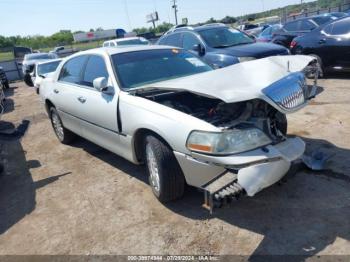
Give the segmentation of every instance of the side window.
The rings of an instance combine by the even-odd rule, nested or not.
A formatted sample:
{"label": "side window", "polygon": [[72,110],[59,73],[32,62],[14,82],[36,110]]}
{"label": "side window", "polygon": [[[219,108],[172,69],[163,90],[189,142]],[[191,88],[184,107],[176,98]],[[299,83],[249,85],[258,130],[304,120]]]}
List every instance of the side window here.
{"label": "side window", "polygon": [[270,27],[264,30],[261,34],[263,36],[268,36],[272,34],[272,28],[270,25]]}
{"label": "side window", "polygon": [[285,30],[290,32],[297,31],[298,29],[298,21],[294,21],[296,22],[292,22],[285,24],[284,28]]}
{"label": "side window", "polygon": [[302,20],[300,26],[300,31],[310,31],[316,28],[316,25],[311,22],[307,20]]}
{"label": "side window", "polygon": [[81,72],[84,66],[87,59],[87,55],[82,55],[84,56],[79,56],[71,59],[66,62],[62,68],[60,73],[59,80],[60,81],[77,84],[81,83],[80,82],[81,76]]}
{"label": "side window", "polygon": [[330,35],[332,32],[333,24],[328,24],[330,25],[325,26],[323,30],[322,31],[327,34]]}
{"label": "side window", "polygon": [[104,47],[108,47],[109,46],[109,42],[107,42],[103,44]]}
{"label": "side window", "polygon": [[338,22],[334,23],[332,30],[332,35],[340,35],[349,34],[350,32],[350,19],[348,18],[343,20],[342,20]]}
{"label": "side window", "polygon": [[93,56],[90,56],[86,65],[85,70],[83,74],[83,78],[82,85],[93,87],[93,80],[99,77],[104,77],[108,79],[108,73],[106,67],[105,61],[102,57],[95,55],[91,55]]}
{"label": "side window", "polygon": [[110,42],[110,46],[113,47],[115,46],[115,43],[114,42]]}
{"label": "side window", "polygon": [[167,45],[178,47],[181,47],[181,35],[180,33],[177,33],[170,35],[166,37],[165,42],[166,46]]}
{"label": "side window", "polygon": [[195,45],[200,44],[200,42],[196,36],[190,33],[184,33],[183,36],[183,48],[187,50],[192,50]]}
{"label": "side window", "polygon": [[158,43],[160,45],[166,45],[166,39],[168,38],[164,37],[160,39]]}

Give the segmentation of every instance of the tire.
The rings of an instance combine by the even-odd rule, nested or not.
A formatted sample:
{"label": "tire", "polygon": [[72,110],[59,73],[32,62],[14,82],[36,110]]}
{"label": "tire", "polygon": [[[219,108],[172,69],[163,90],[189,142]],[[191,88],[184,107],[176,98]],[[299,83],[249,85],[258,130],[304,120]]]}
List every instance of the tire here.
{"label": "tire", "polygon": [[287,119],[286,115],[279,112],[277,112],[276,115],[277,122],[276,123],[277,129],[285,136],[287,135],[288,125]]}
{"label": "tire", "polygon": [[9,81],[7,80],[3,83],[4,89],[9,89],[10,88],[9,83]]}
{"label": "tire", "polygon": [[171,149],[162,141],[155,136],[151,135],[147,135],[144,142],[144,157],[148,172],[149,182],[150,185],[154,194],[160,202],[164,203],[181,198],[184,193],[185,184],[185,180],[181,169]]}
{"label": "tire", "polygon": [[[325,74],[323,66],[322,59],[318,56],[315,54],[308,54],[311,56],[315,57],[317,60],[318,74],[319,78],[324,78],[325,76]],[[313,78],[313,76],[308,76],[309,78]]]}
{"label": "tire", "polygon": [[55,133],[59,141],[63,144],[69,144],[73,141],[76,136],[76,135],[64,127],[60,117],[59,116],[57,110],[53,107],[51,107],[50,110],[50,117],[52,126]]}
{"label": "tire", "polygon": [[27,86],[31,87],[35,86],[34,85],[31,78],[30,74],[25,74],[24,77],[24,81]]}

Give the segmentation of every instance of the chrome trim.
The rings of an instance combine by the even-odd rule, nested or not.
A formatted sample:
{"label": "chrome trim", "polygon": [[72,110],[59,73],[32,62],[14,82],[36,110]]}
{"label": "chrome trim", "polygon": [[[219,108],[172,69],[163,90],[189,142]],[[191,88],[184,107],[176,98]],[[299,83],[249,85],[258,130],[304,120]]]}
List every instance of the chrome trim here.
{"label": "chrome trim", "polygon": [[295,72],[280,80],[276,82],[264,89],[263,88],[263,93],[267,96],[285,111],[293,111],[299,108],[305,104],[309,96],[309,92],[305,77],[305,75],[301,72]]}

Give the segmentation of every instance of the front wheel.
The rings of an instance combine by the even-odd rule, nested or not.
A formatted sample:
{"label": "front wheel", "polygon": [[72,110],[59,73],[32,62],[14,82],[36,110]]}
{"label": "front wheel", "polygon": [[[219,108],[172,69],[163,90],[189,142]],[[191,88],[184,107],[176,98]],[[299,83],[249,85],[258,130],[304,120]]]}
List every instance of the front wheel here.
{"label": "front wheel", "polygon": [[58,114],[57,110],[53,107],[51,107],[50,110],[50,115],[52,126],[57,137],[62,144],[70,144],[75,137],[75,134],[70,131],[63,126],[61,119]]}
{"label": "front wheel", "polygon": [[7,80],[3,83],[4,89],[9,89],[10,88],[9,81]]}
{"label": "front wheel", "polygon": [[165,203],[182,197],[184,193],[185,181],[182,171],[171,149],[162,141],[156,137],[152,135],[148,135],[145,139],[144,149],[145,159],[148,171],[149,177],[149,183],[155,196],[157,197],[160,202]]}

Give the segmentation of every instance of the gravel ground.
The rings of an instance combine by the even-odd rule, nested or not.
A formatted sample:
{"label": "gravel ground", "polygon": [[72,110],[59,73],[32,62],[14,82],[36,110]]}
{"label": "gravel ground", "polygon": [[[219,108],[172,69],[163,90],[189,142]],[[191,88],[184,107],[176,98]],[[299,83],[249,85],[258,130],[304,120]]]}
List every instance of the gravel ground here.
{"label": "gravel ground", "polygon": [[[71,146],[61,145],[56,138],[35,92],[20,82],[14,84],[7,92],[7,110],[2,119],[18,126],[24,118],[30,121],[29,130],[20,141],[6,141],[2,139],[0,143],[0,158],[5,164],[5,171],[0,180],[0,255],[7,254],[234,254],[238,255],[267,254],[299,254],[309,256],[320,254],[350,254],[350,80],[339,77],[320,81],[325,90],[307,107],[289,117],[289,133],[299,135],[305,139],[309,150],[320,149],[333,155],[329,162],[326,170],[318,172],[310,171],[300,164],[295,165],[284,183],[266,189],[253,198],[244,198],[216,211],[211,217],[206,209],[201,208],[203,194],[192,188],[187,188],[184,199],[164,206],[156,200],[148,186],[143,167],[136,166],[117,156],[83,139],[79,139]],[[2,121],[0,129],[7,124]]]}

